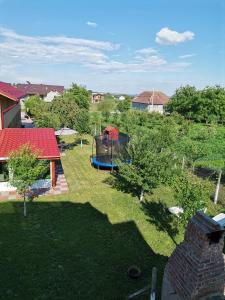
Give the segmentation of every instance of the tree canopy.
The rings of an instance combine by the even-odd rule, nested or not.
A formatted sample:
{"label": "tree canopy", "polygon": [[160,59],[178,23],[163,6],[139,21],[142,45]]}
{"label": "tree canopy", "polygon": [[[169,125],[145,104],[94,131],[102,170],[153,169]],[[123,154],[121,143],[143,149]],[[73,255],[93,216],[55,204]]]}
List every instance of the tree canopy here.
{"label": "tree canopy", "polygon": [[166,107],[166,111],[170,113],[176,112],[184,116],[185,118],[193,120],[197,122],[214,123],[212,122],[221,123],[225,123],[225,89],[219,86],[207,87],[202,90],[198,90],[194,87],[188,85],[183,87],[178,88]]}

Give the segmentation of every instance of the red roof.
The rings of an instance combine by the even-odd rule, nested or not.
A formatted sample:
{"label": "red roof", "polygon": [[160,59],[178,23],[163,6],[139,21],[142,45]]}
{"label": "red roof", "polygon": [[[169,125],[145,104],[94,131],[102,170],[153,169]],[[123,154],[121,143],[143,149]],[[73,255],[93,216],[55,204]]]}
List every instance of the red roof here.
{"label": "red roof", "polygon": [[25,93],[23,94],[30,95],[36,95],[45,96],[51,91],[60,93],[60,94],[64,92],[64,86],[52,85],[37,84],[33,84],[29,83],[30,84],[17,84],[17,87]]}
{"label": "red roof", "polygon": [[59,159],[60,155],[57,144],[54,132],[54,129],[50,128],[6,128],[0,131],[0,159],[5,159],[9,157],[10,153],[25,144],[29,144],[34,150],[38,150],[40,152],[39,159]]}
{"label": "red roof", "polygon": [[2,82],[0,82],[0,94],[14,101],[18,101],[20,98],[24,96],[24,92],[8,83]]}
{"label": "red roof", "polygon": [[139,103],[147,104],[151,104],[164,105],[169,101],[169,97],[165,94],[159,91],[144,91],[136,97],[134,98],[132,102]]}

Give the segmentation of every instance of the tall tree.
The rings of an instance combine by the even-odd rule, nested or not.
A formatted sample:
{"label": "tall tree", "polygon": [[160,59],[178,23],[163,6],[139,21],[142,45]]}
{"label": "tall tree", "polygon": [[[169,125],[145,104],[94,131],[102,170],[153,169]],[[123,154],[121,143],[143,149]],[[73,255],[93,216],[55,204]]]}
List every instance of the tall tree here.
{"label": "tall tree", "polygon": [[91,93],[86,88],[73,83],[72,86],[66,93],[67,94],[71,97],[78,106],[80,109],[84,109],[89,110],[91,99]]}
{"label": "tall tree", "polygon": [[19,194],[23,196],[24,209],[22,210],[25,218],[27,214],[26,205],[26,197],[27,193],[32,185],[46,170],[46,165],[42,161],[38,160],[38,152],[33,149],[29,144],[25,144],[17,150],[13,151],[10,155],[8,165],[11,175],[10,173],[9,179],[12,186],[16,187]]}

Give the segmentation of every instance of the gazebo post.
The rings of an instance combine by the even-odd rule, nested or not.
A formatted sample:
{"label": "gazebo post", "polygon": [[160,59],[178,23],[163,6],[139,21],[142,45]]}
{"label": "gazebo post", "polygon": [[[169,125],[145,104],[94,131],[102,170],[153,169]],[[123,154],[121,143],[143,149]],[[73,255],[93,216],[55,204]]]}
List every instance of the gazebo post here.
{"label": "gazebo post", "polygon": [[55,173],[55,162],[56,161],[52,160],[50,162],[50,171],[51,183],[52,187],[55,187],[56,183],[55,176],[56,178]]}

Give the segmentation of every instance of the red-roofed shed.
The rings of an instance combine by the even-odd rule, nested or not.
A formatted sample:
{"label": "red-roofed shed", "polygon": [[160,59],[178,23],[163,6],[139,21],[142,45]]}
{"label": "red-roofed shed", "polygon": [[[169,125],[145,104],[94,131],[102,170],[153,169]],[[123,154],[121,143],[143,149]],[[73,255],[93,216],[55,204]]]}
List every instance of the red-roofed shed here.
{"label": "red-roofed shed", "polygon": [[24,144],[28,144],[35,150],[39,152],[39,159],[50,160],[50,166],[52,185],[53,187],[55,184],[55,160],[60,160],[60,155],[57,143],[54,132],[54,129],[50,128],[6,128],[0,131],[0,161],[4,162],[8,160],[11,152],[19,148]]}

